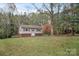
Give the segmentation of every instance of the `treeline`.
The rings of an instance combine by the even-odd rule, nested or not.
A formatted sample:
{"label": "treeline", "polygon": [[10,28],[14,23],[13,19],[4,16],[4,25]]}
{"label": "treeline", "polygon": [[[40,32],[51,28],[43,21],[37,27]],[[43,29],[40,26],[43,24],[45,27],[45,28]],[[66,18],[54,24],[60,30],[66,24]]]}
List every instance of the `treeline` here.
{"label": "treeline", "polygon": [[[55,29],[57,30],[55,31],[56,34],[68,34],[68,33],[71,33],[71,35],[75,35],[76,33],[79,34],[79,4],[78,3],[75,4],[75,3],[70,3],[70,4],[67,4],[64,6],[63,11],[58,14],[59,13],[55,14],[55,17],[53,18],[58,21],[55,21],[56,22],[55,24],[56,24]],[[57,15],[59,15],[57,16]],[[56,18],[57,17],[57,19]],[[59,16],[59,17],[58,16]]]}
{"label": "treeline", "polygon": [[[14,9],[13,5],[15,4],[10,4],[7,6],[8,10],[11,10],[8,12],[4,12],[6,11],[1,9],[0,16],[0,37],[1,39],[6,38],[11,38],[12,36],[16,36],[18,34],[18,30],[19,26],[24,24],[25,25],[39,25],[47,23],[47,21],[49,18],[49,16],[45,13],[47,12],[37,13],[31,13],[27,14],[25,11],[24,14],[18,14],[20,15],[14,14],[14,11],[16,11],[16,6]],[[13,8],[10,8],[11,7]]]}
{"label": "treeline", "polygon": [[[51,36],[53,34],[54,35],[67,34],[71,33],[71,35],[75,35],[74,34],[79,32],[79,23],[78,25],[79,21],[79,16],[78,18],[79,14],[79,4],[77,3],[52,3],[48,4],[47,2],[47,4],[43,3],[42,5],[43,5],[45,11],[46,10],[48,12],[47,15],[48,13],[51,21],[52,28],[51,31],[52,29]],[[43,9],[40,8],[35,4],[32,5],[41,13],[41,9],[42,11]]]}
{"label": "treeline", "polygon": [[[47,24],[48,20],[51,20],[51,24],[52,26],[53,32],[50,33],[54,35],[54,34],[57,35],[63,34],[70,33],[73,35],[76,33],[79,33],[79,4],[75,3],[77,4],[73,3],[67,3],[69,4],[65,3],[66,4],[61,3],[55,4],[57,3],[51,3],[49,4],[43,4],[41,5],[45,8],[40,8],[35,5],[36,4],[32,4],[37,10],[37,12],[35,13],[31,13],[27,14],[27,12],[23,12],[25,13],[22,15],[21,14],[17,15],[13,14],[13,12],[17,10],[16,5],[14,4],[8,4],[7,7],[9,11],[10,9],[10,11],[6,13],[4,9],[4,11],[1,10],[0,15],[0,38],[9,38],[13,36],[18,34],[18,30],[19,26],[23,24],[26,25],[40,25]],[[43,9],[45,10],[42,10]]]}

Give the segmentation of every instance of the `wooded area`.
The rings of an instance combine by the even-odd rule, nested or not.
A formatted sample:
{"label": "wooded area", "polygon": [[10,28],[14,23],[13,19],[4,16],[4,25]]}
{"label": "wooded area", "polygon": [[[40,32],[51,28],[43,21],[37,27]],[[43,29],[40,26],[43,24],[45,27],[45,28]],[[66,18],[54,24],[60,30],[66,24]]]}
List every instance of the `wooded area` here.
{"label": "wooded area", "polygon": [[72,35],[79,34],[79,4],[77,3],[49,3],[51,4],[47,3],[42,3],[42,8],[38,8],[40,7],[35,4],[31,4],[37,11],[38,12],[34,13],[35,12],[27,14],[25,11],[24,14],[21,15],[21,14],[18,15],[13,13],[16,11],[18,13],[16,5],[13,3],[7,3],[5,7],[9,10],[7,11],[6,13],[4,9],[0,9],[0,38],[9,38],[13,36],[18,34],[18,27],[23,24],[26,25],[42,25],[47,24],[48,20],[51,20],[51,24],[52,26],[51,31],[51,35],[59,35],[70,34]]}

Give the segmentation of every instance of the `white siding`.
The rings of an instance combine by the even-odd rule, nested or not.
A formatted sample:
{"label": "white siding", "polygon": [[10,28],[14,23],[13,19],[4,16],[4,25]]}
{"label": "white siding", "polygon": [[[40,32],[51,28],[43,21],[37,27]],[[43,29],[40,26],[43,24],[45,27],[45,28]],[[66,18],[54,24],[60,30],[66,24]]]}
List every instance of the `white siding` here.
{"label": "white siding", "polygon": [[41,31],[37,31],[37,29],[33,29],[35,30],[33,32],[31,28],[30,27],[29,31],[23,31],[23,28],[21,26],[19,29],[19,34],[26,34],[37,33],[42,33],[42,28]]}

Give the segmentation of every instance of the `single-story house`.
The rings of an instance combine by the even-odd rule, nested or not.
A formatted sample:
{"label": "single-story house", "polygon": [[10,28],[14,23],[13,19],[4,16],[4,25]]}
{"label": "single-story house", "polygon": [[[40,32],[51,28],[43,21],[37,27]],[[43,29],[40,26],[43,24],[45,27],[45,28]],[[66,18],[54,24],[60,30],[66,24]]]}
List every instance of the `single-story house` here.
{"label": "single-story house", "polygon": [[35,25],[21,25],[19,28],[19,35],[24,37],[25,36],[33,36],[42,35],[43,34],[42,27],[43,26]]}

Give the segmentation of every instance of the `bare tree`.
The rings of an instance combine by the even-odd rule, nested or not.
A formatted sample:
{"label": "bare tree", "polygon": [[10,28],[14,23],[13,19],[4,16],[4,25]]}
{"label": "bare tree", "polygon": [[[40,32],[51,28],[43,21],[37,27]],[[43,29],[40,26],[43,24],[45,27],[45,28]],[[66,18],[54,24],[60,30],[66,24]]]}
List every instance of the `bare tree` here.
{"label": "bare tree", "polygon": [[[54,19],[53,18],[54,14],[54,10],[55,4],[54,3],[50,3],[49,5],[49,3],[47,4],[43,3],[43,7],[48,11],[51,21],[51,26],[52,24],[51,28],[52,26],[51,31],[51,35],[53,35],[54,31]],[[41,12],[41,11],[35,4],[31,4],[37,9],[37,11]],[[46,6],[47,5],[49,6]]]}
{"label": "bare tree", "polygon": [[9,12],[12,13],[16,11],[17,11],[16,5],[13,3],[7,3],[6,6],[7,7]]}

